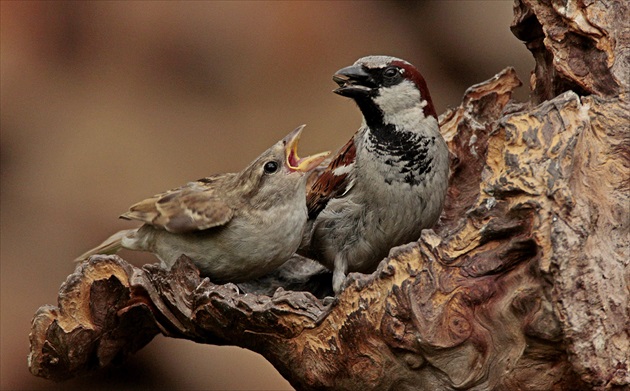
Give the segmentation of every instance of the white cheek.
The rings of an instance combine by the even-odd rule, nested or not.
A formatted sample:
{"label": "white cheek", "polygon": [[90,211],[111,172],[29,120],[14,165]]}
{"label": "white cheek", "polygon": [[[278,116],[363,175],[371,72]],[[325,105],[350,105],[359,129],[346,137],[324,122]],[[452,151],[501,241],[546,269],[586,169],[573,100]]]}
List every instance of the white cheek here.
{"label": "white cheek", "polygon": [[423,108],[427,106],[428,102],[422,98],[419,90],[411,81],[406,80],[397,85],[387,88],[382,88],[379,95],[374,100],[376,104],[380,107],[384,114],[384,120],[388,123],[405,124],[424,117]]}
{"label": "white cheek", "polygon": [[405,80],[401,83],[391,87],[381,88],[379,92],[379,96],[375,97],[374,101],[380,106],[383,111],[390,112],[412,107],[420,104],[421,100],[420,92],[416,86],[409,80]]}

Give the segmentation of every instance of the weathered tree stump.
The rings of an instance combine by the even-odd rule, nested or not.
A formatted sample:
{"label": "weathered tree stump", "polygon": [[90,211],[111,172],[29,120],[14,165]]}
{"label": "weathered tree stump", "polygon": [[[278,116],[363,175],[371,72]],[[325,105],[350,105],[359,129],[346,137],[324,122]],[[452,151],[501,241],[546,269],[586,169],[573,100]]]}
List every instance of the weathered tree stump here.
{"label": "weathered tree stump", "polygon": [[325,306],[320,299],[330,293],[330,275],[315,263],[296,257],[271,276],[239,286],[232,284],[216,285],[200,276],[191,262],[183,256],[169,273],[152,264],[138,269],[116,256],[97,256],[81,264],[60,288],[58,307],[42,306],[33,320],[29,366],[33,374],[57,380],[68,378],[120,361],[149,342],[157,333],[203,343],[236,345],[261,353],[296,389],[429,390],[470,389],[533,390],[624,389],[630,386],[630,272],[630,107],[628,103],[630,33],[627,1],[559,1],[516,0],[513,32],[525,42],[536,58],[531,103],[517,104],[510,101],[512,90],[521,84],[511,68],[486,81],[467,90],[461,105],[441,116],[442,131],[452,153],[451,176],[447,204],[438,227],[424,231],[419,241],[392,250],[373,275],[351,274],[346,288],[333,304]]}

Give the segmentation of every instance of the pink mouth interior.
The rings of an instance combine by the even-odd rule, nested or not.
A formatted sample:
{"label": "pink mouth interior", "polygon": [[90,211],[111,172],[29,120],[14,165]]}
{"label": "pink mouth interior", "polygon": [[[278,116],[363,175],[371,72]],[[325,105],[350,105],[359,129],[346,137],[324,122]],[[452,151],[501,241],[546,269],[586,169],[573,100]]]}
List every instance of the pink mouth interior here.
{"label": "pink mouth interior", "polygon": [[290,153],[287,160],[288,160],[289,166],[294,168],[298,167],[300,161],[297,156],[296,152],[292,149],[290,152]]}

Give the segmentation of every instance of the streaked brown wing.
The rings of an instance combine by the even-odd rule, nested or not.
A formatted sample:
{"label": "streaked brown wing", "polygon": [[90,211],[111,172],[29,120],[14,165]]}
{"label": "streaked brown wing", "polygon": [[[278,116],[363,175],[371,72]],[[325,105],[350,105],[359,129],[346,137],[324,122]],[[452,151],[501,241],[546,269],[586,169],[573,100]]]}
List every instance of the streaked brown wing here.
{"label": "streaked brown wing", "polygon": [[331,199],[339,197],[346,193],[352,186],[352,169],[354,165],[356,156],[356,150],[353,138],[348,143],[341,148],[336,157],[332,160],[327,169],[323,171],[308,191],[307,196],[307,206],[309,219],[315,219],[319,213],[323,210]]}
{"label": "streaked brown wing", "polygon": [[209,186],[210,183],[215,182],[217,178],[206,178],[152,197],[133,205],[127,213],[123,214],[122,218],[137,220],[174,233],[182,233],[202,230],[226,224],[233,217],[234,211],[229,207],[215,190],[215,186]]}

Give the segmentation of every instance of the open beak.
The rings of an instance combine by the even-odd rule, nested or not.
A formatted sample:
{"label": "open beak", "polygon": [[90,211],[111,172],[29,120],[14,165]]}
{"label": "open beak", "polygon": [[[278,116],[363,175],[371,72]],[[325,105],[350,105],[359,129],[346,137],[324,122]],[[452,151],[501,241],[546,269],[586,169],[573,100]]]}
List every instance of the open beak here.
{"label": "open beak", "polygon": [[287,166],[288,166],[291,171],[299,171],[305,173],[315,168],[329,156],[331,152],[329,151],[313,155],[300,159],[297,153],[298,143],[302,131],[306,125],[301,125],[284,138],[286,147],[285,152]]}
{"label": "open beak", "polygon": [[340,95],[353,98],[363,96],[368,96],[372,94],[377,86],[371,76],[364,70],[362,66],[354,65],[338,70],[333,76],[333,81],[337,83],[340,87],[332,91]]}

